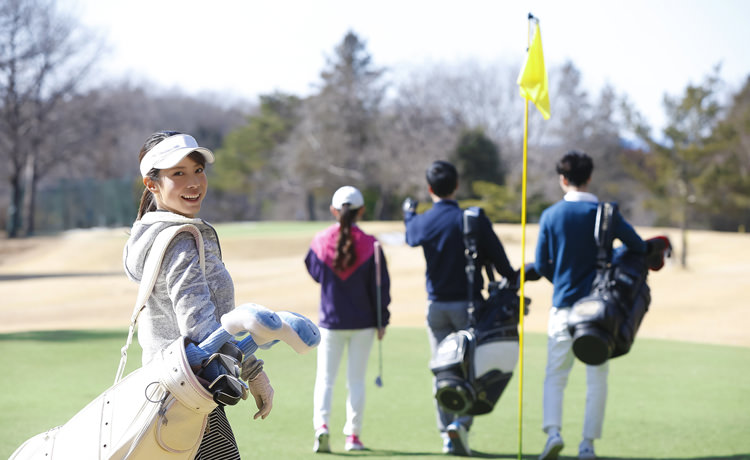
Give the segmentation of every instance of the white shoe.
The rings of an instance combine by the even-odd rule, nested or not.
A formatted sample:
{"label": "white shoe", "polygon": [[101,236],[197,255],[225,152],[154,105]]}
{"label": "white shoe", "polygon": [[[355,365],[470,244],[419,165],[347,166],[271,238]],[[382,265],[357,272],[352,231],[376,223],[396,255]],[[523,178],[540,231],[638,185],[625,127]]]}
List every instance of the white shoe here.
{"label": "white shoe", "polygon": [[471,456],[471,451],[468,444],[468,430],[461,424],[457,422],[453,422],[447,427],[446,431],[450,441],[451,445],[450,453],[454,455],[465,456]]}
{"label": "white shoe", "polygon": [[361,441],[357,435],[350,435],[346,437],[345,446],[345,451],[358,451],[365,450],[365,448]]}
{"label": "white shoe", "polygon": [[539,460],[556,460],[564,445],[562,438],[558,432],[557,434],[549,436],[545,445],[544,449],[542,453],[539,457]]}
{"label": "white shoe", "polygon": [[595,460],[596,458],[595,452],[594,450],[593,443],[589,441],[583,440],[579,446],[579,460]]}
{"label": "white shoe", "polygon": [[323,425],[315,431],[315,439],[313,451],[317,453],[327,453],[331,452],[330,447],[330,438],[328,429],[326,425]]}
{"label": "white shoe", "polygon": [[452,443],[447,433],[441,433],[441,437],[443,441],[442,453],[446,454],[450,454],[452,451]]}
{"label": "white shoe", "polygon": [[447,454],[451,454],[453,449],[451,439],[447,439],[443,441],[442,453]]}

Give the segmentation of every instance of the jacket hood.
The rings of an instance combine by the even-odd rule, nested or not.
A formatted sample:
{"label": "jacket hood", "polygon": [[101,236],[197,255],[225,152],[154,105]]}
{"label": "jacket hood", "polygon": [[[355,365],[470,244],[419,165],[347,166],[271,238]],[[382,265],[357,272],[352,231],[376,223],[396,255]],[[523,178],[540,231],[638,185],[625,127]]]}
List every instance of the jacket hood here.
{"label": "jacket hood", "polygon": [[123,252],[123,263],[126,274],[131,281],[141,282],[146,259],[157,236],[161,231],[171,226],[187,224],[195,224],[201,231],[207,224],[200,218],[189,218],[166,211],[153,211],[146,214],[139,220],[134,223],[131,229],[130,235]]}

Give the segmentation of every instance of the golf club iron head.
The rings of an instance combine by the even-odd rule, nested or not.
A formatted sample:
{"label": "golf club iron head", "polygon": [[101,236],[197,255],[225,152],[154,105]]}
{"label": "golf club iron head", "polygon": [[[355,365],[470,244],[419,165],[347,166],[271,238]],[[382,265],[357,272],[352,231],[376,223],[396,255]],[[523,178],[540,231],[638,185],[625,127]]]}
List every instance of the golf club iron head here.
{"label": "golf club iron head", "polygon": [[240,377],[240,371],[238,362],[234,357],[220,353],[215,353],[201,364],[201,369],[195,374],[199,377],[201,377],[210,382],[215,380],[219,375],[226,374],[236,377]]}
{"label": "golf club iron head", "polygon": [[239,363],[244,362],[244,355],[242,351],[235,343],[231,342],[226,342],[219,348],[218,353],[229,356],[235,359]]}
{"label": "golf club iron head", "polygon": [[246,384],[236,377],[226,374],[221,374],[209,385],[208,390],[212,392],[214,401],[218,404],[225,406],[230,405],[235,405],[241,400],[244,393],[247,389]]}

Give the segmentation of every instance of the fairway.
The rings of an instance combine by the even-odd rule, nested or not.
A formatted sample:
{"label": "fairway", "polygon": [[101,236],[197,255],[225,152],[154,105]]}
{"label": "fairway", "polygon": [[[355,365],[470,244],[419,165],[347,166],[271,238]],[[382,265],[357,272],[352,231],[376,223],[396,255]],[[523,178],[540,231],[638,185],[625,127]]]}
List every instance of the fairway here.
{"label": "fairway", "polygon": [[[601,459],[680,459],[731,460],[750,459],[750,411],[750,348],[696,344],[650,339],[638,340],[631,354],[611,361],[609,398],[603,439],[596,444]],[[7,371],[2,381],[0,458],[7,458],[26,438],[65,422],[112,383],[124,335],[119,331],[80,331],[76,332],[21,333],[0,335],[0,366]],[[441,457],[430,392],[429,351],[424,331],[420,328],[391,327],[383,345],[384,359],[383,388],[375,387],[376,358],[369,361],[365,424],[362,438],[369,451],[350,453],[343,451],[344,379],[339,378],[335,390],[331,430],[332,454],[359,457],[416,459]],[[292,459],[329,457],[313,453],[312,394],[316,354],[297,355],[283,343],[260,353],[275,390],[274,409],[267,420],[251,420],[255,409],[247,400],[227,410],[244,458]],[[471,446],[478,458],[516,458],[518,450],[518,370],[492,413],[476,418],[471,434]],[[527,335],[524,374],[523,445],[524,458],[535,459],[545,440],[541,427],[541,389],[545,351],[545,336],[534,333]],[[564,433],[567,444],[561,458],[575,458],[582,423],[585,373],[578,363],[572,373],[564,410]],[[137,367],[140,351],[136,343],[132,348],[129,369]]]}
{"label": "fairway", "polygon": [[[125,278],[122,266],[122,252],[128,228],[68,231],[60,235],[12,240],[0,238],[0,332],[92,328],[127,328],[138,286]],[[690,252],[688,269],[679,268],[677,253],[660,272],[652,272],[649,277],[652,302],[638,336],[705,343],[750,346],[748,311],[750,304],[750,258],[750,234],[691,231],[688,235]],[[261,222],[217,225],[224,260],[235,282],[236,301],[260,303],[276,310],[292,310],[316,319],[320,287],[307,275],[303,260],[313,235],[331,222]],[[424,290],[424,259],[420,248],[411,248],[403,243],[403,222],[366,222],[360,227],[381,239],[392,281],[392,325],[409,327],[423,326],[426,297]],[[521,251],[522,232],[520,225],[496,224],[495,228],[514,267],[533,260],[537,225],[528,225],[524,258]],[[525,284],[525,294],[532,299],[531,312],[526,319],[525,330],[544,333],[551,294],[551,284],[543,280]],[[675,246],[679,246],[679,232],[675,229],[637,228],[643,238],[666,234]]]}
{"label": "fairway", "polygon": [[[690,268],[681,269],[674,258],[663,269],[648,276],[653,300],[631,353],[612,362],[604,438],[596,444],[601,459],[749,459],[750,455],[750,339],[747,316],[750,294],[749,235],[690,231]],[[121,256],[128,229],[96,229],[21,240],[0,240],[0,364],[5,369],[0,400],[0,458],[5,458],[28,437],[65,422],[112,383],[137,289],[122,273]],[[334,454],[388,458],[442,458],[432,405],[427,339],[423,328],[425,301],[422,252],[404,245],[402,222],[364,222],[361,227],[381,239],[392,279],[392,322],[383,345],[384,358],[383,389],[374,386],[377,359],[370,360],[364,442],[372,450],[354,454],[343,452],[344,378],[338,378],[331,431]],[[277,310],[294,310],[317,320],[318,287],[305,272],[303,258],[313,234],[329,223],[287,223],[219,224],[224,260],[235,282],[237,303],[253,301]],[[260,352],[276,392],[273,412],[266,421],[253,421],[246,402],[228,410],[244,458],[321,458],[312,453],[312,391],[315,355],[297,355],[283,345]],[[525,324],[526,336],[522,446],[525,458],[536,458],[545,440],[541,428],[541,393],[545,355],[545,329],[551,290],[549,282],[541,281],[524,286],[532,302]],[[479,458],[517,458],[518,449],[518,370],[492,414],[476,418],[470,445]],[[584,374],[582,366],[576,364],[566,393],[564,431],[566,446],[561,458],[575,458],[582,421]],[[521,234],[519,225],[495,225],[514,267],[521,263]],[[537,229],[532,225],[527,229],[525,262],[532,260]],[[678,239],[675,229],[637,229],[644,238],[666,233],[676,245]],[[140,363],[140,350],[135,343],[130,352],[129,370]]]}

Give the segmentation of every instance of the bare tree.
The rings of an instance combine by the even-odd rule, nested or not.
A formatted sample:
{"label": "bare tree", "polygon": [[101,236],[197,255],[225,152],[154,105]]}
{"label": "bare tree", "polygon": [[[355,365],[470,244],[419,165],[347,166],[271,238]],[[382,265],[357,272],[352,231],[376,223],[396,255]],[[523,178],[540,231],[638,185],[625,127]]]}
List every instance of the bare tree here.
{"label": "bare tree", "polygon": [[396,93],[389,104],[385,115],[380,119],[381,146],[379,154],[379,179],[382,188],[396,195],[405,196],[409,195],[422,199],[427,198],[424,173],[430,162],[440,159],[447,159],[458,138],[462,124],[448,116],[433,92],[431,86],[423,84],[423,74],[413,74],[407,79],[400,81],[396,88]]}
{"label": "bare tree", "polygon": [[322,80],[319,92],[304,101],[300,110],[300,119],[296,128],[290,135],[289,145],[295,147],[284,151],[288,154],[286,164],[290,174],[289,183],[304,188],[306,211],[309,219],[316,220],[318,210],[327,209],[327,202],[318,203],[318,198],[328,198],[338,186],[347,183],[363,184],[366,189],[375,183],[371,172],[377,163],[375,152],[379,141],[376,127],[386,86],[381,80],[385,70],[375,66],[363,40],[350,30],[345,36],[321,73]]}
{"label": "bare tree", "polygon": [[[406,69],[396,77],[395,90],[391,95],[387,108],[387,116],[383,117],[381,130],[382,147],[380,168],[384,168],[380,180],[398,194],[426,198],[424,171],[433,160],[448,159],[453,155],[460,137],[465,131],[480,130],[503,150],[507,148],[510,156],[503,156],[502,162],[509,165],[509,169],[520,164],[520,156],[511,156],[521,151],[522,111],[513,108],[521,108],[521,99],[510,68],[500,63],[481,65],[473,60],[455,64],[442,63]],[[502,182],[507,178],[497,177],[495,181]]]}
{"label": "bare tree", "polygon": [[24,206],[24,193],[28,194],[26,199],[28,216],[27,235],[34,232],[33,214],[37,182],[53,167],[66,159],[66,155],[53,149],[44,152],[45,138],[53,127],[59,126],[54,114],[63,101],[72,96],[100,54],[100,41],[92,39],[89,33],[71,18],[59,13],[53,0],[6,0],[0,6],[0,95],[2,102],[0,109],[0,157],[10,163],[9,177],[11,192],[9,237],[16,237],[22,226],[22,210]]}

